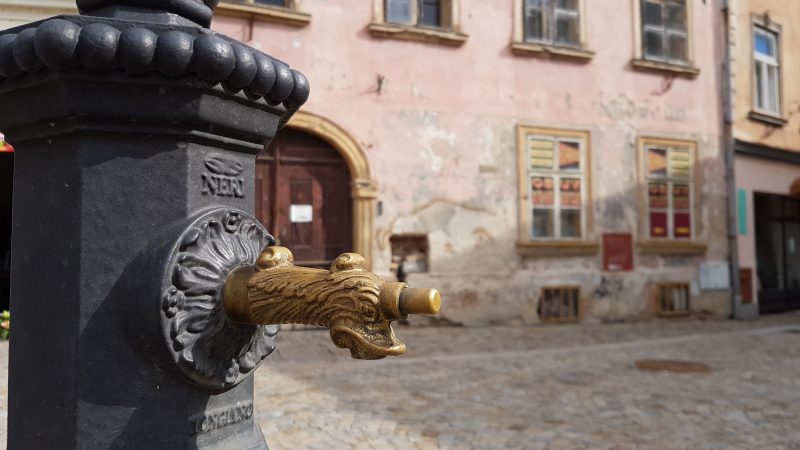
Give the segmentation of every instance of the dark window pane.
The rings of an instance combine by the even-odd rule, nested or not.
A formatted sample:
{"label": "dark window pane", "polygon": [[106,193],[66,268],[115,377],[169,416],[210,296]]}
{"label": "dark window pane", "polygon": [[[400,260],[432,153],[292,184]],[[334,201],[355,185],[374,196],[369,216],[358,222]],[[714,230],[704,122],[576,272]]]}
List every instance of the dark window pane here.
{"label": "dark window pane", "polygon": [[783,227],[781,222],[765,221],[756,221],[756,247],[758,279],[762,289],[783,289],[785,285],[784,258],[784,244]]}
{"label": "dark window pane", "polygon": [[561,210],[561,238],[581,238],[581,210]]}
{"label": "dark window pane", "polygon": [[525,36],[526,40],[544,40],[543,17],[543,13],[541,9],[531,8],[526,8],[525,27]]}
{"label": "dark window pane", "polygon": [[669,52],[668,59],[674,61],[684,62],[688,60],[687,47],[687,39],[685,36],[671,35],[669,37],[669,45],[668,43]]}
{"label": "dark window pane", "polygon": [[412,22],[411,17],[411,0],[386,0],[386,16],[385,20],[390,23],[409,24]]}
{"label": "dark window pane", "polygon": [[789,222],[784,225],[785,238],[786,270],[785,268],[786,278],[786,287],[790,289],[800,289],[800,224],[793,222]]}
{"label": "dark window pane", "polygon": [[764,67],[764,63],[760,61],[755,61],[755,76],[756,98],[756,104],[757,108],[762,109],[766,109],[766,94],[764,91],[764,78],[763,73],[765,69]]}
{"label": "dark window pane", "polygon": [[686,31],[687,29],[686,4],[676,4],[674,3],[666,5],[667,19],[666,27],[671,30],[682,31]]}
{"label": "dark window pane", "polygon": [[268,5],[279,6],[285,6],[285,0],[255,0],[255,3]]}
{"label": "dark window pane", "polygon": [[783,218],[783,210],[784,206],[782,197],[771,195],[756,194],[754,203],[756,219],[775,218]]}
{"label": "dark window pane", "polygon": [[784,216],[790,218],[795,218],[800,217],[800,202],[795,200],[791,200],[787,199],[784,203]]}
{"label": "dark window pane", "polygon": [[645,31],[644,40],[644,48],[645,56],[649,58],[664,59],[664,36],[661,32]]}
{"label": "dark window pane", "polygon": [[645,25],[663,26],[662,13],[662,8],[661,4],[647,1],[644,2],[643,17],[643,21]]}
{"label": "dark window pane", "polygon": [[550,238],[554,237],[554,211],[549,209],[533,209],[533,217],[532,238]]}
{"label": "dark window pane", "polygon": [[578,4],[579,4],[578,0],[556,0],[556,8],[573,11],[578,11]]}
{"label": "dark window pane", "polygon": [[420,25],[435,26],[441,26],[439,0],[421,0],[420,5],[420,14],[419,23]]}
{"label": "dark window pane", "polygon": [[560,44],[577,45],[579,44],[579,22],[577,16],[567,15],[558,15],[556,22],[556,42]]}

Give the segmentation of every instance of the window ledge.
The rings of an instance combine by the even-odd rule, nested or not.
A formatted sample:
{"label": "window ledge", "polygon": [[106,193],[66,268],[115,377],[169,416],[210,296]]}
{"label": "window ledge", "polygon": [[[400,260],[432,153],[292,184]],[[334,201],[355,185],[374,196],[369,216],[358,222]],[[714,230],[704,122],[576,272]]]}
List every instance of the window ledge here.
{"label": "window ledge", "polygon": [[660,311],[657,313],[657,317],[665,319],[686,318],[691,316],[691,311]]}
{"label": "window ledge", "polygon": [[747,117],[751,120],[765,123],[772,126],[779,127],[783,127],[788,121],[786,118],[776,115],[754,111],[750,111]]}
{"label": "window ledge", "polygon": [[511,43],[511,49],[512,53],[518,56],[535,56],[556,58],[571,59],[583,62],[589,62],[593,57],[595,52],[590,50],[579,48],[573,48],[546,44],[516,41]]}
{"label": "window ledge", "polygon": [[631,62],[631,66],[636,70],[658,72],[662,72],[678,76],[693,78],[700,74],[700,69],[692,65],[688,65],[670,63],[643,59],[633,59]]}
{"label": "window ledge", "polygon": [[705,253],[708,247],[707,243],[694,241],[658,240],[637,241],[638,250],[640,254],[651,255],[700,255]]}
{"label": "window ledge", "polygon": [[452,46],[458,46],[462,45],[466,42],[468,35],[459,32],[443,29],[431,28],[376,22],[368,25],[368,30],[372,36],[377,38],[392,39],[415,41],[431,43]]}
{"label": "window ledge", "polygon": [[599,249],[599,243],[594,241],[574,240],[546,240],[542,241],[538,241],[516,242],[516,248],[518,253],[523,256],[544,257],[573,256],[591,256],[597,254]]}
{"label": "window ledge", "polygon": [[261,21],[277,23],[298,27],[302,27],[308,25],[311,20],[311,15],[291,8],[263,5],[259,5],[230,1],[222,1],[215,10],[215,15],[244,18]]}

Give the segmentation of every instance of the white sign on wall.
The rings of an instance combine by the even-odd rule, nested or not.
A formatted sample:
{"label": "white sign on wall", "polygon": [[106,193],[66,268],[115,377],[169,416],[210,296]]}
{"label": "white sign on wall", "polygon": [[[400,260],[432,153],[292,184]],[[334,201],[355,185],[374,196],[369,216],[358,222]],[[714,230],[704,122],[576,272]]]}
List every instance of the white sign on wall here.
{"label": "white sign on wall", "polygon": [[313,218],[313,210],[312,205],[308,204],[291,204],[289,213],[291,223],[311,223]]}
{"label": "white sign on wall", "polygon": [[704,290],[730,289],[730,276],[728,264],[723,262],[708,262],[706,263],[701,263],[699,269],[699,280],[700,288]]}

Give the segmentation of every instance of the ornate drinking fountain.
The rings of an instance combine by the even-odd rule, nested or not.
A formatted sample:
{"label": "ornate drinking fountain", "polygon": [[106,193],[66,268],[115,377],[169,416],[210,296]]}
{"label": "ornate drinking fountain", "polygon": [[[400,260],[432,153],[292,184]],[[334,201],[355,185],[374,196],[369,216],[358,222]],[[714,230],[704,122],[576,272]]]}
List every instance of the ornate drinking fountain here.
{"label": "ornate drinking fountain", "polygon": [[264,437],[253,417],[253,373],[274,348],[279,323],[313,324],[328,327],[334,344],[349,349],[354,358],[375,359],[403,353],[406,346],[395,337],[390,323],[411,314],[435,314],[441,305],[438,292],[385,281],[366,270],[364,258],[351,252],[337,257],[329,271],[296,267],[289,249],[278,247],[269,232],[253,217],[255,157],[309,97],[307,78],[278,60],[208,29],[215,0],[77,0],[80,16],[60,16],[0,33],[0,99],[6,113],[0,116],[0,127],[15,146],[12,255],[12,305],[15,327],[10,349],[8,448],[161,448],[248,449],[266,448]]}

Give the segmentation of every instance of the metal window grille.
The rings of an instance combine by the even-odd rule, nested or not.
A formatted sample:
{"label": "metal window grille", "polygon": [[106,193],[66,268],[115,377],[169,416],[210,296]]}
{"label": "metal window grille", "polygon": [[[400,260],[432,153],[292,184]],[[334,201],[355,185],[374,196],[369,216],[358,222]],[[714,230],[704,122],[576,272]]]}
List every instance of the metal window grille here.
{"label": "metal window grille", "polygon": [[562,287],[550,287],[542,289],[539,305],[539,315],[542,322],[551,323],[563,323],[578,322],[580,310],[579,302],[580,296],[580,291],[579,287],[573,286],[564,286]]}
{"label": "metal window grille", "polygon": [[689,314],[690,310],[690,289],[688,283],[666,283],[657,285],[658,306],[659,308],[658,315],[665,317],[684,316]]}

